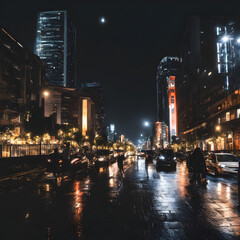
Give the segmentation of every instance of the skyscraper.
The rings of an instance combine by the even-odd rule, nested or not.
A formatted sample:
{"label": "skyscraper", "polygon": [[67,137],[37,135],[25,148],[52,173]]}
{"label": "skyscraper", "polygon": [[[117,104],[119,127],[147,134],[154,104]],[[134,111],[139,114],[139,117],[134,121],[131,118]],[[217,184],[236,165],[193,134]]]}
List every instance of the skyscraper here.
{"label": "skyscraper", "polygon": [[239,52],[240,50],[238,28],[239,24],[232,17],[219,17],[191,16],[189,20],[181,42],[180,53],[180,58],[181,66],[176,84],[178,105],[179,132],[182,138],[186,138],[185,135],[190,134],[193,138],[192,129],[205,122],[210,115],[209,106],[216,103],[229,94],[240,88],[240,74],[239,69],[240,63]]}
{"label": "skyscraper", "polygon": [[115,137],[116,133],[115,128],[115,124],[109,124],[111,125],[107,126],[107,135],[108,141],[113,141],[111,142],[115,141],[116,135]]}
{"label": "skyscraper", "polygon": [[41,59],[46,66],[46,75],[50,85],[57,86],[69,87],[74,88],[76,87],[76,32],[75,28],[73,24],[70,20],[68,16],[66,11],[47,11],[45,12],[40,12],[38,17],[37,28],[36,44],[35,48],[35,52]]}
{"label": "skyscraper", "polygon": [[[169,141],[168,138],[168,130],[170,126],[170,116],[173,116],[173,114],[170,115],[170,111],[176,111],[176,106],[175,109],[170,109],[172,105],[176,99],[172,99],[171,95],[176,93],[171,91],[175,91],[175,85],[174,88],[170,86],[169,88],[169,85],[174,84],[171,82],[171,84],[169,82],[175,80],[175,76],[177,75],[179,64],[179,58],[175,57],[164,57],[161,61],[158,67],[157,72],[156,80],[157,94],[157,108],[158,120],[161,124],[161,139],[159,144],[163,147]],[[175,126],[173,131],[172,132],[170,128],[171,137],[173,135],[177,135],[176,128]],[[171,101],[169,101],[169,96],[171,99]],[[172,124],[172,120],[171,118],[171,122]]]}

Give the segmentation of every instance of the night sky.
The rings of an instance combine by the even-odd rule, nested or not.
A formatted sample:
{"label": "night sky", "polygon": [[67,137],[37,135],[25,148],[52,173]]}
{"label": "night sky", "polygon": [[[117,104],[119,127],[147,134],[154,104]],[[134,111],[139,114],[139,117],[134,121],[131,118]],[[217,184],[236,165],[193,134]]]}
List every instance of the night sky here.
{"label": "night sky", "polygon": [[[152,122],[156,121],[156,98],[155,79],[157,66],[164,56],[177,56],[179,51],[179,41],[185,25],[189,16],[198,14],[203,15],[219,15],[240,16],[238,1],[122,1],[59,1],[6,1],[0,0],[0,26],[10,33],[14,38],[26,47],[33,50],[35,40],[37,13],[41,11],[52,10],[62,10],[66,9],[77,30],[77,68],[78,76],[77,81],[79,86],[84,82],[99,82],[104,86],[105,100],[105,110],[107,123],[116,123],[117,133],[122,133],[135,142],[141,133],[149,134],[151,129],[144,129],[143,124],[144,119]],[[100,24],[99,19],[103,15],[107,21],[104,25]]]}

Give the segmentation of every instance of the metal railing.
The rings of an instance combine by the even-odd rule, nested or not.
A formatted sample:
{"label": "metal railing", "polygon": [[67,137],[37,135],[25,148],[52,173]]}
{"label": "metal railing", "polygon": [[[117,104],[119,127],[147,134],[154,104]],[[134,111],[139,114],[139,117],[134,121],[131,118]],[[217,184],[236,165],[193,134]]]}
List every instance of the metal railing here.
{"label": "metal railing", "polygon": [[46,155],[50,154],[56,148],[60,147],[60,145],[58,144],[35,144],[17,145],[3,144],[1,145],[0,146],[0,158],[17,157],[27,156]]}

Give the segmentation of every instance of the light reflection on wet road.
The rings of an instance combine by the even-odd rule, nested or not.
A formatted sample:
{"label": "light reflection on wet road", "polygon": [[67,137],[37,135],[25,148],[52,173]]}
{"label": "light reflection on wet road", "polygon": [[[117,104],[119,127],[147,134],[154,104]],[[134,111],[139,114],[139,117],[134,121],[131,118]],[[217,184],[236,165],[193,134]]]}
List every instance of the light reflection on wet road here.
{"label": "light reflection on wet road", "polygon": [[125,172],[123,178],[118,172],[117,162],[106,168],[101,168],[98,174],[94,172],[89,174],[76,176],[75,178],[55,179],[50,176],[46,176],[12,192],[0,196],[0,212],[1,216],[0,231],[0,239],[135,239],[240,239],[239,203],[237,187],[235,178],[216,178],[208,175],[208,184],[206,189],[198,187],[189,186],[189,179],[185,164],[178,164],[177,171],[156,171],[154,164],[145,165],[145,161],[141,159],[137,160],[133,157],[126,160],[124,164]]}

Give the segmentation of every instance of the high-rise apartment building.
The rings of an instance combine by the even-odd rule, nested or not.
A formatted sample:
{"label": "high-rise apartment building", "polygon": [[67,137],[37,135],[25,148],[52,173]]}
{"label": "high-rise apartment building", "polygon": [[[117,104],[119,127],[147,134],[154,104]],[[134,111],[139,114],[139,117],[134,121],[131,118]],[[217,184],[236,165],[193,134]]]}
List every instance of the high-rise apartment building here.
{"label": "high-rise apartment building", "polygon": [[44,67],[39,57],[34,54],[24,47],[17,41],[6,31],[4,29],[0,29],[0,98],[0,125],[12,125],[16,127],[22,126],[24,121],[29,121],[32,111],[40,108],[42,95],[42,90],[45,80],[45,74]]}
{"label": "high-rise apartment building", "polygon": [[240,149],[240,129],[239,125],[240,121],[240,109],[239,105],[240,101],[240,54],[240,44],[239,23],[237,19],[230,17],[218,17],[192,16],[189,20],[182,38],[180,50],[180,73],[176,83],[178,110],[178,126],[180,139],[185,140],[187,149],[190,150],[196,147],[200,147],[205,150],[209,150]]}
{"label": "high-rise apartment building", "polygon": [[73,24],[69,18],[66,11],[48,11],[44,12],[40,12],[38,17],[37,28],[36,44],[35,48],[35,52],[41,59],[46,66],[46,76],[48,80],[50,85],[67,87],[74,88],[76,87],[76,32],[75,28]]}
{"label": "high-rise apartment building", "polygon": [[227,17],[220,17],[192,16],[189,20],[181,42],[180,53],[180,61],[181,65],[179,77],[176,83],[178,106],[179,131],[181,136],[183,137],[198,125],[203,123],[211,114],[209,111],[209,106],[220,100],[229,94],[240,88],[240,74],[239,67],[240,63],[239,54],[240,47],[239,42],[238,26],[234,19]]}

